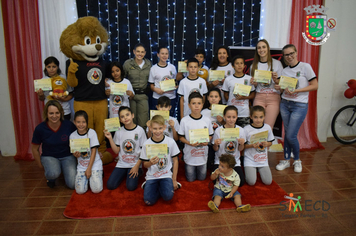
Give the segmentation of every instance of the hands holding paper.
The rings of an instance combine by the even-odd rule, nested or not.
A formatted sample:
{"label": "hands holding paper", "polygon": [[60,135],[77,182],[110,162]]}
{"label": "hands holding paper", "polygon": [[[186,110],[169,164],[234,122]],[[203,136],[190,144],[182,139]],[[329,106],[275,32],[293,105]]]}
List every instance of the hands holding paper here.
{"label": "hands holding paper", "polygon": [[150,162],[151,165],[154,165],[158,163],[159,159],[156,155],[155,157],[151,158],[149,162]]}
{"label": "hands holding paper", "polygon": [[189,145],[193,146],[194,147],[203,146],[207,146],[208,144],[208,142],[200,143],[198,142],[194,143],[190,143],[189,141]]}
{"label": "hands holding paper", "polygon": [[81,153],[77,151],[76,151],[72,154],[77,158],[79,158],[81,155]]}

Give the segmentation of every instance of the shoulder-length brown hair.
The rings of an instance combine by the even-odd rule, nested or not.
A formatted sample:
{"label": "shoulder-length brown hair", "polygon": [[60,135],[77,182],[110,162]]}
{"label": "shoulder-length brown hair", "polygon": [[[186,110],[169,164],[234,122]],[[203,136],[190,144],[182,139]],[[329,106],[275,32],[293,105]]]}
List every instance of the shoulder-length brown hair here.
{"label": "shoulder-length brown hair", "polygon": [[257,47],[259,42],[263,42],[266,43],[268,52],[267,53],[267,58],[268,68],[270,68],[270,71],[273,71],[272,57],[270,51],[270,47],[268,41],[264,39],[262,39],[258,41],[256,46],[255,51],[254,59],[252,64],[251,73],[250,73],[253,78],[254,74],[254,73],[257,68],[258,64],[258,63],[260,60],[260,55],[259,57],[258,52]]}
{"label": "shoulder-length brown hair", "polygon": [[44,109],[43,110],[43,115],[42,113],[43,119],[44,121],[48,121],[48,110],[49,106],[53,106],[57,107],[57,108],[59,111],[61,115],[60,116],[61,121],[65,120],[64,119],[64,111],[61,105],[58,101],[54,100],[49,100],[45,105]]}

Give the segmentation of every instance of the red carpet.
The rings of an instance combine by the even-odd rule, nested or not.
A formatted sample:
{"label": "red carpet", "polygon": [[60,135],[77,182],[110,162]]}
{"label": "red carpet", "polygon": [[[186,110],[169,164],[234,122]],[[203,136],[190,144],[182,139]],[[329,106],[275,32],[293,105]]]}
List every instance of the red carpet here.
{"label": "red carpet", "polygon": [[[127,191],[125,181],[115,190],[110,191],[106,187],[106,183],[112,171],[117,162],[104,166],[104,190],[98,194],[93,194],[90,190],[83,195],[79,195],[74,191],[70,200],[63,214],[68,218],[80,219],[89,218],[115,217],[175,213],[201,211],[210,211],[207,205],[212,196],[212,190],[209,189],[210,177],[203,181],[197,181],[189,183],[185,180],[184,171],[184,163],[180,162],[178,181],[182,184],[182,188],[176,191],[174,197],[170,202],[166,202],[161,199],[153,206],[145,206],[143,199],[143,190],[139,186],[134,192]],[[259,179],[255,186],[244,185],[238,190],[242,196],[242,203],[245,204],[249,203],[251,206],[274,205],[278,204],[284,200],[285,191],[274,181],[270,186],[265,186]],[[235,208],[234,203],[230,200],[223,200],[219,209],[230,209]],[[140,176],[140,186],[144,180],[144,176]],[[211,182],[210,187],[213,186]]]}

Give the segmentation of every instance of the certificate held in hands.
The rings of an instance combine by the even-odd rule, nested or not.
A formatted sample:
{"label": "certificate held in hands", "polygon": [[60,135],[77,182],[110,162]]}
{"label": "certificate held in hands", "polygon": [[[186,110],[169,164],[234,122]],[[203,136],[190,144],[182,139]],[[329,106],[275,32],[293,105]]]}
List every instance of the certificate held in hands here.
{"label": "certificate held in hands", "polygon": [[114,132],[120,130],[120,122],[118,117],[113,117],[115,118],[106,119],[104,120],[105,124],[105,129],[109,132]]}
{"label": "certificate held in hands", "polygon": [[261,70],[255,70],[254,77],[254,81],[260,83],[265,83],[269,84],[271,81],[272,73],[271,71]]}
{"label": "certificate held in hands", "polygon": [[182,73],[188,72],[187,67],[187,65],[185,61],[178,61],[178,72],[184,72]]}
{"label": "certificate held in hands", "polygon": [[34,80],[34,84],[35,92],[36,92],[40,89],[42,89],[42,91],[50,91],[52,90],[52,86],[51,79],[49,78],[45,78],[47,79],[40,79]]}
{"label": "certificate held in hands", "polygon": [[210,70],[209,73],[209,81],[215,81],[217,80],[222,81],[225,77],[225,71],[221,70]]}
{"label": "certificate held in hands", "polygon": [[165,92],[175,90],[176,88],[175,80],[174,79],[170,79],[168,80],[164,80],[159,82],[160,84],[161,91],[162,90]]}
{"label": "certificate held in hands", "polygon": [[221,129],[220,130],[220,138],[224,141],[228,142],[233,141],[237,141],[239,137],[239,128],[223,128]]}
{"label": "certificate held in hands", "polygon": [[70,147],[71,153],[73,153],[77,151],[80,152],[88,152],[90,151],[89,138],[84,138],[86,139],[70,139]]}
{"label": "certificate held in hands", "polygon": [[121,95],[121,96],[126,94],[127,88],[127,84],[121,83],[111,83],[110,88],[110,93],[116,95]]}
{"label": "certificate held in hands", "polygon": [[249,96],[250,92],[252,88],[251,86],[242,84],[236,83],[234,87],[234,89],[233,94],[236,95],[238,94],[242,96]]}
{"label": "certificate held in hands", "polygon": [[169,121],[169,111],[157,110],[151,110],[150,113],[150,118],[151,120],[153,116],[157,115],[161,115],[164,119],[165,121]]}
{"label": "certificate held in hands", "polygon": [[189,130],[189,139],[190,143],[202,143],[209,142],[209,132],[207,128],[203,128],[205,129],[197,129]]}
{"label": "certificate held in hands", "polygon": [[212,104],[211,113],[211,115],[212,117],[221,116],[223,117],[223,113],[225,108],[227,107],[226,105],[216,104]]}
{"label": "certificate held in hands", "polygon": [[298,80],[298,79],[290,77],[285,76],[281,76],[279,84],[281,88],[282,89],[286,89],[287,87],[290,91],[294,91],[296,87]]}
{"label": "certificate held in hands", "polygon": [[159,158],[167,158],[168,152],[167,144],[147,144],[146,146],[146,150],[147,158],[149,159],[153,158],[157,156]]}
{"label": "certificate held in hands", "polygon": [[257,133],[252,135],[250,139],[250,143],[252,144],[257,143],[266,142],[268,137],[268,132],[267,130],[259,133]]}

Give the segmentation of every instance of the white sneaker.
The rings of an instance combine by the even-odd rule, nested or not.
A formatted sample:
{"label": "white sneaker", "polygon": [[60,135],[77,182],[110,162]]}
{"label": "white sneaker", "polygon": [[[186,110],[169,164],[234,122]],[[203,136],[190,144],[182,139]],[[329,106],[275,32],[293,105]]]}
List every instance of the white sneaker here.
{"label": "white sneaker", "polygon": [[144,181],[141,186],[141,187],[143,190],[146,183],[146,181]]}
{"label": "white sneaker", "polygon": [[281,160],[280,162],[276,167],[277,170],[283,170],[289,167],[290,167],[290,161],[288,160]]}
{"label": "white sneaker", "polygon": [[293,164],[294,166],[294,172],[300,173],[301,171],[302,173],[302,169],[301,160],[295,160]]}

